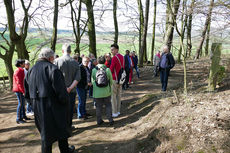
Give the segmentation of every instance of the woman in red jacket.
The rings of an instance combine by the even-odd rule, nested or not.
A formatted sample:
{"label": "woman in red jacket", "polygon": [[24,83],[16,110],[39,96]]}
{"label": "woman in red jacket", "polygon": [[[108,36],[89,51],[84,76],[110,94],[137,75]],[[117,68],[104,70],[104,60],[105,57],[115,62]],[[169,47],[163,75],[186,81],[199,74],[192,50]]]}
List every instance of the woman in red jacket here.
{"label": "woman in red jacket", "polygon": [[13,92],[15,92],[18,100],[17,113],[17,118],[16,120],[17,124],[23,123],[26,122],[22,119],[28,120],[30,118],[27,118],[25,113],[24,98],[24,78],[25,76],[23,67],[24,69],[25,65],[25,60],[19,59],[17,60],[16,61],[15,65],[17,68],[13,75]]}

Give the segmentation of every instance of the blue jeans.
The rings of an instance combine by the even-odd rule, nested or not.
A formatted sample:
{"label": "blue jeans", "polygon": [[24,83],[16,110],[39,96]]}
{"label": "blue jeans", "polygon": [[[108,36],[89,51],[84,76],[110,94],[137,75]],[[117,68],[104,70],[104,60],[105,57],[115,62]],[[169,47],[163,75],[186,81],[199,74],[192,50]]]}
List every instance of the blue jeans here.
{"label": "blue jeans", "polygon": [[25,101],[24,98],[23,93],[19,92],[15,92],[16,95],[18,100],[17,112],[17,116],[16,120],[19,121],[17,120],[21,120],[26,117],[25,113],[25,109],[24,102]]}
{"label": "blue jeans", "polygon": [[87,94],[87,90],[82,88],[77,88],[78,100],[79,100],[77,114],[78,112],[78,118],[82,118],[86,116],[86,102]]}
{"label": "blue jeans", "polygon": [[26,113],[30,113],[33,112],[33,107],[31,101],[29,100],[27,101],[26,99],[27,104],[26,109],[27,110]]}
{"label": "blue jeans", "polygon": [[137,76],[139,79],[139,70],[136,64],[134,67],[136,71]]}
{"label": "blue jeans", "polygon": [[70,104],[69,105],[70,119],[70,126],[72,126],[72,122],[74,109],[76,97],[76,93],[72,92],[69,93],[69,98]]}
{"label": "blue jeans", "polygon": [[162,91],[166,91],[167,87],[169,73],[169,69],[165,68],[167,69],[162,69],[161,67],[160,74],[160,78],[162,86]]}

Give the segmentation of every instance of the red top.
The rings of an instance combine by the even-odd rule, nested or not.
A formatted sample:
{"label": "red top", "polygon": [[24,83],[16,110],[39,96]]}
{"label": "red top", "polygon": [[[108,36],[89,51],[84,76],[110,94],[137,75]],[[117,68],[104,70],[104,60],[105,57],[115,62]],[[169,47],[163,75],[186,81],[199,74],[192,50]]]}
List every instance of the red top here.
{"label": "red top", "polygon": [[107,68],[110,68],[110,61],[108,61],[106,60],[105,64]]}
{"label": "red top", "polygon": [[13,92],[19,92],[24,93],[24,76],[25,78],[24,69],[20,67],[16,69],[13,75]]}
{"label": "red top", "polygon": [[[121,68],[119,61],[120,60],[121,64],[123,67],[124,69],[124,58],[121,54],[117,53],[112,59],[110,69],[112,73],[113,79],[113,80],[117,80],[116,79],[117,76],[115,78],[115,70],[116,72],[116,76],[117,74],[118,75]],[[118,59],[119,57],[119,60]]]}

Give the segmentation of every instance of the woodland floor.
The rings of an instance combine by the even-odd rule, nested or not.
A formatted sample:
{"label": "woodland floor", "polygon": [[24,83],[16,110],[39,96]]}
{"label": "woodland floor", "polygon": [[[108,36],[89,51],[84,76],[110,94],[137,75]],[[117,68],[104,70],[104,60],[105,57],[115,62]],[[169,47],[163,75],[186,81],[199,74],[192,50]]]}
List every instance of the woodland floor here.
{"label": "woodland floor", "polygon": [[[87,106],[88,113],[92,114],[92,117],[84,121],[77,120],[75,113],[73,124],[77,129],[73,131],[73,135],[69,140],[69,144],[76,146],[76,152],[85,153],[139,153],[162,152],[186,152],[197,153],[216,152],[221,153],[223,152],[230,153],[230,76],[227,72],[227,77],[214,93],[210,93],[206,91],[208,74],[209,61],[206,57],[196,61],[188,61],[188,96],[184,97],[182,93],[183,89],[183,65],[177,64],[170,74],[167,93],[161,93],[161,86],[159,78],[152,77],[152,67],[148,66],[141,69],[141,79],[134,78],[134,83],[131,89],[123,91],[122,96],[122,106],[121,115],[115,119],[115,124],[111,127],[105,118],[105,123],[101,126],[96,125],[95,109],[93,109],[92,99],[88,99]],[[34,119],[24,124],[17,125],[15,121],[16,119],[16,113],[17,101],[16,97],[13,93],[5,92],[0,94],[0,153],[39,153],[41,145],[40,136],[34,124]],[[223,57],[222,64],[229,65],[229,58]],[[59,152],[57,142],[53,146],[53,152]],[[172,90],[176,91],[179,101],[177,101]]]}

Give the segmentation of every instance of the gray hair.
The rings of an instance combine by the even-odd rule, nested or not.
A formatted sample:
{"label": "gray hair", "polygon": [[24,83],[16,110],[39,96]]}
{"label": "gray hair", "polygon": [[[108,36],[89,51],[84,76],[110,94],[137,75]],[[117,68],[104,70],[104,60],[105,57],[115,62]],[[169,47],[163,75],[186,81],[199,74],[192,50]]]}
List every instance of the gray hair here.
{"label": "gray hair", "polygon": [[43,48],[40,53],[39,52],[38,58],[42,58],[49,59],[50,57],[54,57],[55,55],[54,51],[52,49],[48,48]]}
{"label": "gray hair", "polygon": [[65,54],[66,53],[71,53],[71,45],[66,43],[64,45],[63,43],[62,50]]}
{"label": "gray hair", "polygon": [[167,45],[164,45],[162,49],[163,51],[167,51],[165,50],[169,51],[169,49]]}
{"label": "gray hair", "polygon": [[29,64],[31,63],[27,60],[25,60],[25,63],[26,65]]}

